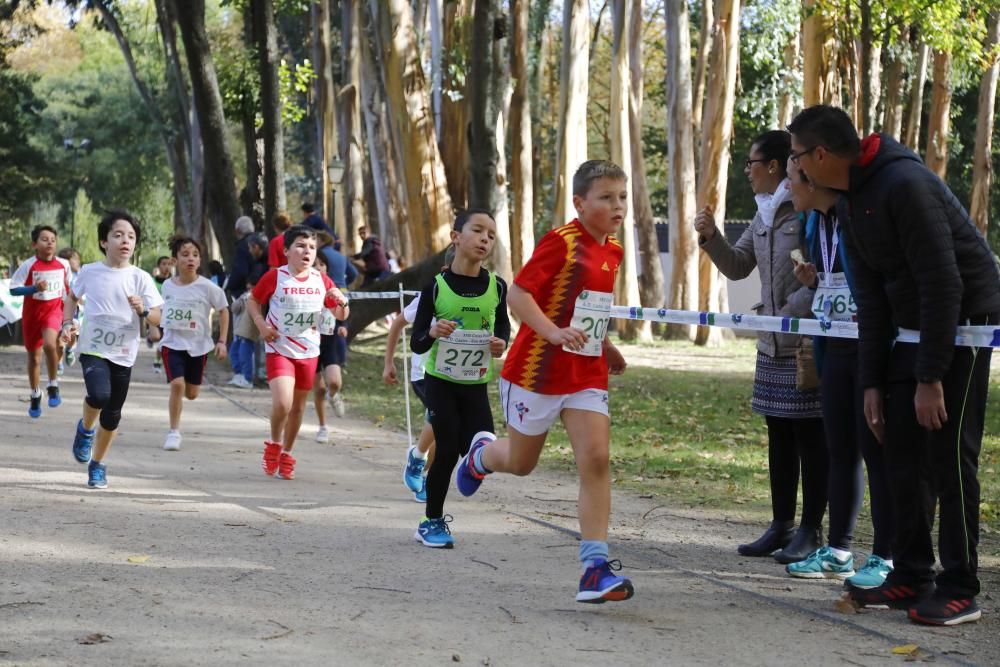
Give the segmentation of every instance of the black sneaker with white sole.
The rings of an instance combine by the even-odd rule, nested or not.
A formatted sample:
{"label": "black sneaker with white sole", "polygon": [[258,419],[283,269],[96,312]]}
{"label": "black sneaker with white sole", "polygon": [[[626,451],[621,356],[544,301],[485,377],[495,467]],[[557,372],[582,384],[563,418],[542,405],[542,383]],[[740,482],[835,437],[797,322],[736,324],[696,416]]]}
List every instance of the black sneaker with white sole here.
{"label": "black sneaker with white sole", "polygon": [[946,596],[938,591],[908,609],[908,618],[918,624],[942,626],[951,626],[980,620],[982,613],[976,602],[974,597],[962,598],[955,598]]}

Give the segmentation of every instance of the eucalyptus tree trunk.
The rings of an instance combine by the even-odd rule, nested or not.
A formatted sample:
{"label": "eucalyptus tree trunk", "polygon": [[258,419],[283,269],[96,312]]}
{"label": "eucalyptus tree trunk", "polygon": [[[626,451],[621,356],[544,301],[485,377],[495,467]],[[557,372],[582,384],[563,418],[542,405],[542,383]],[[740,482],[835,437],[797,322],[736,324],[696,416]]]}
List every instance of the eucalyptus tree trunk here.
{"label": "eucalyptus tree trunk", "polygon": [[[349,228],[344,226],[345,216],[336,210],[336,198],[334,194],[334,186],[329,180],[328,165],[341,154],[337,146],[338,139],[337,108],[333,76],[332,57],[332,42],[330,25],[331,15],[331,0],[314,0],[311,9],[315,70],[316,75],[314,81],[317,123],[319,136],[318,146],[320,150],[320,179],[324,217],[345,243],[350,240],[346,235]],[[342,0],[346,11],[350,0]]]}
{"label": "eucalyptus tree trunk", "polygon": [[280,59],[277,42],[277,27],[275,21],[273,0],[253,0],[254,31],[256,40],[260,81],[260,109],[263,120],[264,158],[264,198],[265,220],[269,223],[276,213],[287,209],[284,183],[284,149],[279,77],[278,69]]}
{"label": "eucalyptus tree trunk", "polygon": [[531,98],[529,94],[528,61],[528,34],[529,0],[511,0],[512,31],[511,50],[511,78],[515,81],[510,107],[511,143],[511,181],[513,208],[511,218],[511,259],[512,271],[516,274],[534,251],[533,160]]}
{"label": "eucalyptus tree trunk", "polygon": [[983,235],[987,236],[988,226],[989,194],[992,178],[992,137],[995,121],[995,109],[998,80],[1000,73],[1000,55],[996,51],[996,47],[1000,40],[1000,10],[994,9],[988,19],[984,52],[993,54],[992,62],[983,73],[979,93],[975,142],[973,154],[973,175],[970,210],[970,214],[977,227]]}
{"label": "eucalyptus tree trunk", "polygon": [[919,145],[921,133],[921,126],[924,88],[926,83],[927,69],[930,50],[928,44],[920,43],[917,47],[917,59],[912,80],[909,97],[905,137],[904,143],[912,150],[919,154]]}
{"label": "eucalyptus tree trunk", "polygon": [[[724,221],[735,97],[735,88],[739,55],[739,32],[740,0],[716,0],[715,22],[704,113],[700,163],[701,163],[698,202],[699,207],[710,206],[714,212],[721,234]],[[700,258],[699,299],[700,310],[718,312],[725,301],[726,284],[708,256],[703,252]],[[700,345],[721,343],[723,338],[720,328],[699,327],[695,342]]]}
{"label": "eucalyptus tree trunk", "polygon": [[[692,115],[693,111],[690,55],[690,35],[687,0],[665,0],[667,67],[666,89],[667,95],[666,106],[668,157],[669,216],[670,253],[672,257],[672,269],[668,305],[672,309],[693,311],[699,308],[699,253],[692,225],[696,214],[696,182]],[[684,325],[668,325],[665,336],[671,338],[695,340],[695,327]]]}
{"label": "eucalyptus tree trunk", "polygon": [[799,71],[798,61],[800,52],[801,29],[789,39],[783,51],[784,74],[782,78],[783,87],[779,98],[777,124],[778,128],[784,128],[792,122],[796,104],[796,97],[793,92],[795,74]]}
{"label": "eucalyptus tree trunk", "polygon": [[888,52],[888,65],[886,69],[885,82],[886,95],[884,109],[884,117],[882,125],[882,131],[892,136],[898,140],[902,140],[902,126],[904,106],[904,97],[906,70],[905,62],[900,56],[897,48],[891,48]]}
{"label": "eucalyptus tree trunk", "polygon": [[821,104],[835,104],[839,98],[837,90],[837,75],[836,60],[837,44],[830,18],[824,14],[819,0],[803,0],[804,19],[802,25],[803,67],[803,103],[805,107]]}
{"label": "eucalyptus tree trunk", "polygon": [[564,0],[562,56],[560,78],[560,95],[557,156],[555,175],[555,199],[552,226],[557,227],[565,223],[573,214],[572,193],[572,178],[579,165],[587,159],[587,127],[586,118],[589,89],[589,68],[590,16],[588,0]]}
{"label": "eucalyptus tree trunk", "polygon": [[175,12],[186,53],[195,107],[203,139],[206,177],[213,230],[220,245],[220,250],[227,264],[231,263],[235,247],[234,222],[241,214],[235,180],[232,158],[226,143],[226,126],[220,93],[209,41],[205,28],[205,0],[187,0],[183,12]]}
{"label": "eucalyptus tree trunk", "polygon": [[950,113],[952,90],[950,78],[951,64],[951,53],[943,51],[934,51],[933,89],[928,121],[928,133],[925,164],[943,180],[946,176],[948,160],[948,144],[950,129]]}
{"label": "eucalyptus tree trunk", "polygon": [[[341,235],[349,252],[355,252],[356,229],[365,222],[367,217],[364,192],[365,152],[362,138],[361,71],[362,64],[361,47],[361,0],[341,0],[342,18],[341,22],[342,86],[337,100],[340,113],[338,154],[344,162],[345,170],[340,188],[343,204]],[[391,236],[379,234],[385,247],[400,250],[394,241],[396,234],[393,226]]]}
{"label": "eucalyptus tree trunk", "polygon": [[442,98],[441,102],[439,144],[445,171],[449,192],[453,205],[457,208],[466,207],[469,184],[468,139],[467,127],[468,119],[466,81],[459,73],[468,71],[467,54],[469,50],[469,24],[471,16],[471,0],[455,0],[444,4],[442,35]]}
{"label": "eucalyptus tree trunk", "polygon": [[[701,0],[701,20],[694,81],[692,124],[695,138],[699,145],[702,132],[702,122],[708,61],[711,53],[712,41],[711,36],[714,23],[714,0]],[[685,8],[685,21],[687,16],[687,9]],[[687,40],[690,45],[690,35]]]}

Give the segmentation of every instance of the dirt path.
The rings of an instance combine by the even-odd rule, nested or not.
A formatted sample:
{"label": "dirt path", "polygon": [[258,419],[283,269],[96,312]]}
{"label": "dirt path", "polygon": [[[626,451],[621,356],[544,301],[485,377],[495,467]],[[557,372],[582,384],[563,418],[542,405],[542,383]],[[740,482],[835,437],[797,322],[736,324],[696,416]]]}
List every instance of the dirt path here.
{"label": "dirt path", "polygon": [[[351,419],[335,421],[334,446],[312,443],[314,427],[306,426],[298,449],[298,479],[290,483],[264,477],[258,465],[269,396],[263,391],[207,390],[198,402],[186,404],[183,451],[171,454],[162,450],[167,392],[161,376],[153,376],[145,349],[135,374],[120,438],[109,459],[109,490],[91,491],[85,488],[85,468],[73,462],[68,446],[83,390],[78,367],[68,371],[63,383],[64,406],[27,419],[19,349],[0,349],[0,439],[8,455],[0,466],[3,520],[0,549],[0,665],[459,664],[485,665],[830,664],[874,665],[903,660],[891,648],[912,642],[939,664],[998,664],[1000,626],[991,594],[982,595],[984,622],[951,630],[922,629],[908,623],[900,612],[841,615],[832,609],[840,589],[832,583],[791,581],[773,561],[737,557],[734,545],[755,536],[760,527],[731,515],[658,506],[657,500],[616,493],[612,549],[636,584],[636,598],[618,605],[586,606],[573,602],[577,580],[574,480],[547,473],[525,478],[490,478],[475,499],[448,498],[457,547],[450,551],[431,551],[411,539],[422,508],[411,500],[399,479],[406,438]],[[111,639],[88,646],[78,640],[98,632]]]}

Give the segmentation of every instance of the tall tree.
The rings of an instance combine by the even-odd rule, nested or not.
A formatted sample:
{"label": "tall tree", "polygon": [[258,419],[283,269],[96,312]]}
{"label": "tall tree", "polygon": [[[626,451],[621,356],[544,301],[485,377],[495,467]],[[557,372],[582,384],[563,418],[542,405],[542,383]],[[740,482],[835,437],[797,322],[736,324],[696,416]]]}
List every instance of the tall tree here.
{"label": "tall tree", "polygon": [[[666,48],[667,54],[666,105],[668,160],[670,253],[672,260],[672,271],[668,304],[671,309],[694,311],[698,309],[699,299],[698,284],[699,278],[698,249],[692,225],[696,212],[696,206],[692,87],[690,65],[690,36],[687,0],[666,0]],[[694,339],[695,331],[693,327],[682,325],[669,325],[666,332],[668,337]]]}
{"label": "tall tree", "polygon": [[457,0],[445,3],[442,32],[442,92],[439,141],[450,196],[455,207],[465,207],[467,200],[469,183],[467,126],[468,120],[465,73],[467,69],[466,55],[469,50],[469,37],[471,13],[471,0]]}
{"label": "tall tree", "polygon": [[[720,225],[725,220],[725,208],[735,97],[735,88],[739,57],[739,34],[740,0],[716,0],[715,23],[713,29],[713,40],[706,94],[700,161],[701,165],[698,198],[699,207],[711,206]],[[718,311],[725,300],[726,284],[707,255],[703,253],[700,258],[699,303],[701,310]],[[719,343],[722,339],[721,331],[713,327],[700,327],[696,339],[697,344]]]}
{"label": "tall tree", "polygon": [[[319,136],[318,146],[320,150],[320,178],[324,217],[345,242],[351,242],[349,235],[345,235],[344,216],[335,210],[336,203],[333,189],[329,180],[328,165],[339,156],[338,146],[337,109],[334,87],[332,59],[331,14],[331,0],[313,0],[310,11],[315,69],[314,85],[315,89],[317,131]],[[349,2],[345,0],[345,9]]]}
{"label": "tall tree", "polygon": [[804,19],[802,25],[803,61],[803,103],[807,107],[819,104],[832,104],[837,98],[836,39],[830,20],[817,0],[803,0]]}
{"label": "tall tree", "polygon": [[982,76],[978,100],[975,145],[973,153],[974,162],[970,212],[972,218],[983,235],[987,235],[988,225],[989,195],[992,179],[992,137],[995,121],[995,110],[998,80],[1000,73],[1000,51],[996,48],[1000,42],[1000,9],[995,9],[990,13],[987,23],[987,31],[984,52],[990,60]]}
{"label": "tall tree", "polygon": [[[702,123],[708,62],[711,53],[712,43],[711,36],[714,23],[714,0],[701,0],[700,6],[701,12],[701,19],[696,60],[693,99],[693,113],[692,118],[694,135],[699,142],[702,135]],[[685,8],[685,21],[688,12]]]}
{"label": "tall tree", "polygon": [[[626,0],[611,0],[612,20],[612,54],[610,112],[611,159],[622,167],[628,176],[631,185],[632,167],[630,121],[629,113],[631,80],[628,43]],[[635,224],[631,205],[625,215],[618,237],[624,249],[624,255],[619,270],[616,288],[616,301],[625,304],[639,304],[639,294]],[[617,326],[619,334],[624,340],[651,339],[650,323],[636,320],[621,320]]]}
{"label": "tall tree", "polygon": [[919,43],[915,46],[917,53],[909,96],[905,137],[904,143],[912,150],[919,153],[919,146],[921,131],[921,124],[923,109],[923,97],[930,50],[926,43]]}
{"label": "tall tree", "polygon": [[[631,191],[632,195],[631,202],[638,238],[640,275],[639,280],[640,303],[644,307],[660,308],[664,303],[664,277],[660,258],[659,245],[647,179],[642,137],[642,112],[644,99],[643,36],[643,3],[636,0],[629,3],[628,32],[630,77],[629,98],[629,123],[632,165]],[[657,334],[660,328],[654,325],[653,329]]]}
{"label": "tall tree", "polygon": [[284,151],[279,74],[280,58],[277,41],[277,27],[275,21],[273,0],[253,0],[254,33],[257,43],[257,53],[260,81],[260,109],[263,122],[264,154],[264,197],[265,219],[269,224],[276,212],[286,210],[286,201],[284,181]]}
{"label": "tall tree", "polygon": [[590,19],[588,0],[564,0],[562,54],[560,76],[560,93],[557,159],[556,163],[554,216],[552,221],[553,227],[563,225],[573,209],[572,198],[572,177],[579,165],[587,159],[587,104],[589,93],[589,65]]}
{"label": "tall tree", "polygon": [[946,175],[948,159],[948,144],[950,129],[950,113],[952,93],[951,74],[951,53],[943,50],[935,50],[934,59],[931,106],[928,117],[928,132],[925,162],[930,169],[943,179]]}
{"label": "tall tree", "polygon": [[[232,261],[235,244],[234,222],[241,214],[236,187],[232,158],[226,142],[226,126],[221,97],[209,40],[205,28],[205,0],[187,0],[183,13],[173,6],[173,15],[176,16],[186,54],[195,107],[203,141],[209,208],[213,230],[220,245],[220,250],[227,264]],[[166,0],[168,4],[177,0]]]}
{"label": "tall tree", "polygon": [[421,259],[448,246],[453,212],[430,109],[429,91],[418,56],[412,9],[405,0],[370,1],[376,37],[382,56],[382,71],[390,120],[399,139],[399,147],[403,157],[403,179],[407,190],[408,218],[414,254]]}
{"label": "tall tree", "polygon": [[528,57],[528,34],[529,0],[511,0],[512,31],[511,50],[511,76],[514,82],[513,94],[510,105],[511,145],[511,181],[513,207],[511,218],[511,257],[512,271],[517,272],[532,254],[534,247],[533,167],[532,156],[533,151],[531,109],[527,61]]}
{"label": "tall tree", "polygon": [[[340,190],[343,200],[343,212],[337,211],[341,220],[342,238],[348,251],[354,252],[356,228],[367,219],[364,188],[365,152],[362,141],[361,72],[362,63],[361,48],[361,0],[341,0],[342,19],[341,23],[342,85],[338,99],[338,109],[340,113],[338,154],[344,160],[345,170]],[[398,245],[393,243],[396,229],[392,226],[390,236],[380,232],[383,243],[399,250]]]}
{"label": "tall tree", "polygon": [[884,106],[884,118],[882,124],[882,131],[892,136],[898,140],[902,140],[902,129],[904,106],[904,98],[907,70],[905,60],[901,57],[900,48],[897,44],[887,50],[888,65],[885,70],[884,87],[887,91]]}

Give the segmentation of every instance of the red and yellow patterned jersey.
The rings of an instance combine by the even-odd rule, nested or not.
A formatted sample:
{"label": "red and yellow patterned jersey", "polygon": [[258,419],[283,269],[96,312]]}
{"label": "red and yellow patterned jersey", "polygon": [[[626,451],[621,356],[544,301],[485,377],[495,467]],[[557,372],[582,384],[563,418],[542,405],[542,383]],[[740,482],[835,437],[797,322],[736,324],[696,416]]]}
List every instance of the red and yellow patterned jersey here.
{"label": "red and yellow patterned jersey", "polygon": [[[623,249],[620,243],[611,235],[602,246],[578,221],[573,221],[547,233],[537,245],[532,256],[515,278],[515,284],[530,293],[544,314],[560,328],[569,327],[578,295],[585,290],[600,292],[613,292],[618,268],[623,258]],[[587,389],[606,389],[608,385],[608,367],[604,356],[590,357],[564,351],[561,347],[551,344],[523,323],[507,356],[501,375],[510,382],[530,391],[551,395],[568,394]]]}

